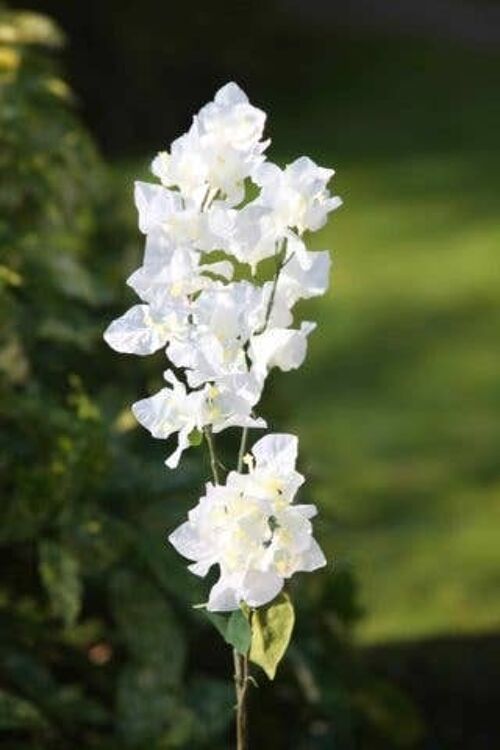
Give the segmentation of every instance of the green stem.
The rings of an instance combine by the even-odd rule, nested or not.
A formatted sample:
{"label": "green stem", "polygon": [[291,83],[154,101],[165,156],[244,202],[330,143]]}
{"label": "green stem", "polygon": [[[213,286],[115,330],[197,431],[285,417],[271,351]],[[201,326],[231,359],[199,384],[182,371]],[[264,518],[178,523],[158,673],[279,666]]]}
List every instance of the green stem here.
{"label": "green stem", "polygon": [[282,245],[281,248],[276,251],[275,260],[276,258],[276,271],[273,280],[273,284],[267,306],[263,324],[261,326],[255,333],[256,335],[260,335],[266,330],[269,323],[273,308],[279,279],[281,272],[291,259],[293,255],[293,253],[286,259],[286,252],[281,256],[284,245]]}
{"label": "green stem", "polygon": [[219,484],[218,461],[216,453],[215,443],[210,425],[204,428],[204,432],[208,447],[212,474],[214,483],[217,485]]}
{"label": "green stem", "polygon": [[238,457],[237,469],[238,473],[242,472],[245,453],[248,435],[248,427],[243,427],[242,432],[239,450]]}

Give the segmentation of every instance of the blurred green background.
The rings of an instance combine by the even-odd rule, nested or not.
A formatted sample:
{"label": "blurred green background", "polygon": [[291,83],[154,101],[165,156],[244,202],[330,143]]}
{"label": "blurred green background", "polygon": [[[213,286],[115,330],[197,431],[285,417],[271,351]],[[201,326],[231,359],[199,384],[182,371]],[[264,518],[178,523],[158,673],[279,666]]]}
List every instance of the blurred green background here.
{"label": "blurred green background", "polygon": [[[498,700],[500,597],[500,463],[499,241],[500,7],[494,2],[316,2],[271,1],[177,4],[48,1],[32,7],[56,18],[68,41],[61,55],[62,34],[6,12],[0,21],[2,322],[2,494],[7,499],[2,522],[4,689],[4,725],[6,747],[74,747],[75,732],[81,747],[115,748],[122,740],[134,747],[230,747],[231,702],[224,651],[190,607],[194,584],[164,543],[167,529],[179,521],[198,490],[206,469],[196,451],[175,476],[162,470],[163,449],[130,422],[126,406],[157,383],[162,361],[121,360],[100,342],[102,328],[133,298],[122,282],[140,259],[141,247],[132,200],[132,180],[146,176],[150,157],[188,127],[191,115],[226,81],[234,78],[269,115],[270,156],[281,163],[304,153],[337,170],[336,185],[346,204],[312,242],[316,249],[332,248],[332,291],[320,301],[304,303],[300,313],[319,322],[305,366],[296,373],[273,375],[263,408],[273,429],[298,432],[309,497],[322,507],[317,531],[335,569],[297,582],[295,594],[301,608],[296,647],[272,692],[263,686],[254,699],[256,747],[315,748],[498,748],[499,739],[493,707]],[[58,68],[60,59],[73,93],[65,87]],[[173,641],[179,663],[171,665]]]}

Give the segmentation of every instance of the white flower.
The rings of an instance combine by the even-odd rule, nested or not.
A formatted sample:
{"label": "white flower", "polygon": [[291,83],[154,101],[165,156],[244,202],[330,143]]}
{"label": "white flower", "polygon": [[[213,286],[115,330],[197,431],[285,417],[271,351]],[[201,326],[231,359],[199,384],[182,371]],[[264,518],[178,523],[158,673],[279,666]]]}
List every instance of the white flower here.
{"label": "white flower", "polygon": [[178,444],[176,450],[166,459],[166,465],[170,468],[175,468],[178,464],[183,451],[189,446],[189,436],[195,429],[202,430],[202,417],[205,395],[202,391],[187,393],[185,386],[177,379],[173,372],[167,370],[165,377],[172,387],[166,387],[151,397],[143,399],[133,404],[132,410],[138,422],[149,430],[153,437],[160,439],[166,439],[178,431]]}
{"label": "white flower", "polygon": [[[253,445],[251,452],[246,458],[246,462],[249,467],[249,474],[243,475],[247,487],[249,487],[252,495],[259,497],[268,497],[272,504],[273,512],[277,512],[292,502],[297,491],[304,481],[304,477],[296,471],[296,465],[298,450],[298,439],[293,434],[267,434]],[[228,477],[228,485],[237,486],[240,475],[233,471]]]}
{"label": "white flower", "polygon": [[171,343],[168,349],[168,356],[176,366],[186,368],[188,382],[192,387],[196,387],[207,381],[219,380],[231,375],[248,373],[248,369],[244,347],[253,331],[257,329],[261,320],[264,303],[263,289],[244,281],[230,284],[213,284],[212,288],[202,291],[191,307],[192,325],[186,338]]}
{"label": "white flower", "polygon": [[193,202],[186,204],[179,193],[162,186],[139,181],[136,181],[134,191],[136,206],[138,211],[139,227],[142,232],[147,235],[155,231],[162,231],[171,243],[196,243],[202,245],[207,243],[207,221],[197,204]]}
{"label": "white flower", "polygon": [[158,177],[165,187],[178,187],[183,197],[191,201],[195,206],[200,207],[207,191],[208,166],[205,159],[197,128],[193,127],[187,133],[179,137],[172,143],[170,153],[164,151],[159,153],[153,161],[151,167],[153,174]]}
{"label": "white flower", "polygon": [[[266,113],[250,104],[247,96],[235,82],[229,82],[217,91],[213,101],[204,106],[199,112],[195,119],[204,135],[215,135],[218,141],[241,151],[250,151],[257,146],[262,135],[266,119]],[[262,143],[258,148],[262,149]]]}
{"label": "white flower", "polygon": [[202,419],[204,425],[210,425],[215,434],[231,426],[261,428],[266,427],[266,423],[263,419],[252,416],[252,409],[259,399],[261,390],[258,383],[252,375],[245,373],[227,377],[215,384],[205,384],[203,391],[205,398],[203,404],[204,409]]}
{"label": "white flower", "polygon": [[258,397],[250,389],[246,378],[239,382],[233,382],[217,387],[208,383],[203,389],[188,392],[185,385],[179,381],[172,371],[167,371],[164,376],[172,387],[165,387],[152,396],[141,400],[132,405],[132,410],[138,422],[151,432],[153,438],[166,439],[178,432],[178,445],[173,454],[167,458],[166,465],[170,468],[176,467],[184,450],[189,446],[189,436],[195,430],[200,430],[209,425],[215,434],[231,426],[248,427],[266,427],[265,421],[251,416],[252,408]]}
{"label": "white flower", "polygon": [[326,186],[335,171],[319,167],[309,157],[300,157],[283,170],[271,162],[266,162],[258,166],[252,175],[254,180],[262,189],[258,201],[271,210],[276,233],[284,235],[287,228],[294,228],[301,234],[307,229],[316,231],[325,224],[328,213],[341,205],[341,200],[338,196],[331,197]]}
{"label": "white flower", "polygon": [[136,181],[134,187],[134,197],[136,206],[138,213],[138,220],[139,228],[142,233],[147,234],[153,230],[162,227],[166,217],[169,217],[174,212],[182,210],[182,206],[181,197],[175,192],[168,190],[161,186],[139,181]]}
{"label": "white flower", "polygon": [[266,377],[269,370],[273,367],[277,367],[284,371],[288,371],[300,367],[305,358],[307,350],[307,337],[315,328],[317,324],[310,322],[303,322],[298,330],[287,328],[269,328],[261,334],[252,337],[248,352],[253,364],[253,370],[256,376],[262,380]]}
{"label": "white flower", "polygon": [[195,117],[189,131],[172,144],[171,153],[161,152],[152,163],[152,171],[166,187],[178,187],[182,195],[199,207],[207,194],[213,197],[219,193],[231,206],[241,202],[244,196],[244,181],[263,160],[262,153],[269,143],[260,141],[262,135],[266,117],[265,113],[251,105],[243,91],[234,83],[228,83],[217,92],[213,101],[204,106]]}
{"label": "white flower", "polygon": [[180,336],[187,326],[187,315],[180,309],[173,306],[169,307],[163,306],[160,311],[147,304],[133,306],[123,315],[109,325],[104,334],[104,338],[108,345],[116,351],[144,356],[153,353],[166,345],[167,341],[176,336]]}
{"label": "white flower", "polygon": [[212,191],[221,193],[230,205],[236,205],[244,198],[244,181],[263,160],[262,153],[269,143],[260,141],[263,131],[266,118],[265,113],[250,104],[246,95],[235,83],[228,83],[217,92],[213,101],[203,107],[194,119],[194,124],[198,129],[208,173],[207,181]]}
{"label": "white flower", "polygon": [[271,210],[261,204],[258,198],[241,208],[233,218],[231,230],[225,237],[228,252],[235,256],[240,262],[249,264],[254,275],[258,264],[258,263],[267,258],[274,256],[279,249],[278,244],[282,239],[281,227],[277,227]]}
{"label": "white flower", "polygon": [[163,250],[161,256],[159,253],[155,262],[150,260],[134,272],[127,280],[127,284],[132,287],[141,299],[159,305],[177,303],[201,289],[210,285],[210,279],[202,273],[204,269],[200,266],[200,255],[188,247],[177,245]]}
{"label": "white flower", "polygon": [[331,260],[329,251],[309,251],[305,250],[304,255],[300,256],[292,251],[280,274],[277,286],[276,298],[291,309],[299,299],[307,299],[324,294],[329,287]]}
{"label": "white flower", "polygon": [[[180,553],[193,562],[188,568],[197,575],[204,577],[213,565],[219,566],[220,578],[212,588],[207,606],[210,611],[230,611],[238,608],[242,601],[255,608],[271,601],[283,587],[284,581],[298,571],[310,571],[327,564],[324,556],[312,535],[311,518],[317,513],[314,505],[293,505],[292,500],[301,477],[294,472],[297,447],[296,438],[288,435],[269,435],[254,446],[255,466],[248,475],[232,473],[226,486],[207,485],[206,494],[188,515],[188,520],[170,535],[169,540]],[[286,502],[278,491],[280,486],[287,495]]]}
{"label": "white flower", "polygon": [[210,381],[217,381],[231,375],[244,374],[248,372],[244,351],[240,343],[236,340],[223,341],[215,334],[209,331],[201,331],[194,326],[188,330],[187,335],[171,342],[168,348],[168,357],[175,366],[186,369],[186,375],[189,385],[194,388]]}

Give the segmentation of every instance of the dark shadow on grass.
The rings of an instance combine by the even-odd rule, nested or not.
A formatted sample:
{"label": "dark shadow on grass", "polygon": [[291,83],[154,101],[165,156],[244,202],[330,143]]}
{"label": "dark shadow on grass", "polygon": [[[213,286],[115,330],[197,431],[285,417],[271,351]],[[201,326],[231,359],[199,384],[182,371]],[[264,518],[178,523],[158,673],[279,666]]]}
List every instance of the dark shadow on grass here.
{"label": "dark shadow on grass", "polygon": [[367,647],[363,650],[364,659],[370,668],[402,689],[413,698],[423,715],[428,731],[428,738],[422,747],[426,750],[497,750],[500,745],[500,724],[498,714],[500,703],[500,634],[464,637],[444,637],[406,643],[393,643],[386,645]]}

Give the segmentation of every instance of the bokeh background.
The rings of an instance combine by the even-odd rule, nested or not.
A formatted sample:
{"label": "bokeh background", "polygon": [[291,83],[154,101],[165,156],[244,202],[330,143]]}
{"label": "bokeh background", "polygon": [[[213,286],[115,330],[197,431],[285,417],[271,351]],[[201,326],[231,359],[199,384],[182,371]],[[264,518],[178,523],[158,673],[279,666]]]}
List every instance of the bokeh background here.
{"label": "bokeh background", "polygon": [[[272,428],[299,433],[308,497],[322,507],[317,532],[335,567],[293,583],[300,619],[294,646],[272,689],[262,683],[252,698],[254,746],[279,750],[371,750],[397,748],[493,750],[499,746],[500,591],[500,349],[499,189],[500,185],[500,5],[488,0],[349,0],[196,1],[191,3],[46,0],[28,8],[54,20],[17,12],[29,6],[16,0],[0,10],[0,314],[1,451],[0,732],[4,748],[230,748],[232,705],[229,656],[199,612],[188,605],[203,593],[165,543],[166,530],[178,523],[206,476],[206,459],[193,448],[182,469],[171,475],[161,467],[164,448],[135,426],[126,405],[157,386],[161,363],[116,356],[101,342],[102,329],[134,299],[122,281],[138,264],[142,250],[132,200],[133,179],[147,177],[150,158],[189,126],[191,116],[225,81],[236,80],[269,115],[270,157],[281,163],[303,154],[337,170],[336,187],[346,203],[312,242],[316,249],[332,248],[332,291],[319,302],[306,302],[301,311],[319,322],[305,366],[295,373],[273,375],[263,408]],[[229,435],[222,448],[230,455],[235,437]]]}

